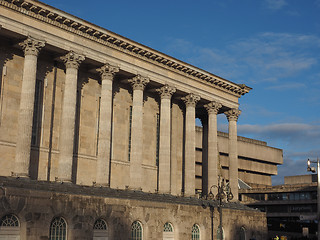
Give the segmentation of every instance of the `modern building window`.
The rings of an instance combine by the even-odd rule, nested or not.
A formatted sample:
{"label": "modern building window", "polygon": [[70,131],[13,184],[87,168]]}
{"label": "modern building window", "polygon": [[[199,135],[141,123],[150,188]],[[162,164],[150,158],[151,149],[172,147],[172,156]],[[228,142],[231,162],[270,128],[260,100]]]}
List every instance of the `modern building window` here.
{"label": "modern building window", "polygon": [[142,240],[143,238],[143,233],[142,224],[138,221],[136,221],[132,223],[131,228],[131,240]]}
{"label": "modern building window", "polygon": [[200,240],[200,229],[198,225],[194,224],[192,227],[192,238],[190,239],[195,240]]}
{"label": "modern building window", "polygon": [[93,240],[108,240],[108,230],[106,222],[102,219],[98,219],[94,224],[93,231]]}
{"label": "modern building window", "polygon": [[65,220],[61,217],[57,217],[52,220],[50,228],[50,233],[49,240],[66,240],[67,238],[67,225]]}
{"label": "modern building window", "polygon": [[174,230],[172,224],[167,222],[167,223],[164,224],[163,233],[163,240],[174,240]]}
{"label": "modern building window", "polygon": [[246,240],[246,229],[243,227],[241,227],[240,230],[240,240]]}
{"label": "modern building window", "polygon": [[19,240],[20,238],[20,224],[18,219],[15,215],[11,214],[9,214],[2,217],[0,223],[0,240],[12,239],[13,240]]}
{"label": "modern building window", "polygon": [[132,124],[132,106],[130,106],[129,111],[129,129],[128,144],[128,161],[130,161],[131,153],[131,140]]}

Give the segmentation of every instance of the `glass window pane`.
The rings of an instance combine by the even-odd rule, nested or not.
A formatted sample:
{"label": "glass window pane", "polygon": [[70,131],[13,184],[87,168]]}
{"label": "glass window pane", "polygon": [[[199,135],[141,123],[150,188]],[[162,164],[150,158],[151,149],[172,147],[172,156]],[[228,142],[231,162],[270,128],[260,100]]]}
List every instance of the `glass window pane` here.
{"label": "glass window pane", "polygon": [[67,229],[66,222],[62,217],[57,217],[52,220],[50,228],[50,235],[49,239],[52,240],[66,240],[66,233]]}

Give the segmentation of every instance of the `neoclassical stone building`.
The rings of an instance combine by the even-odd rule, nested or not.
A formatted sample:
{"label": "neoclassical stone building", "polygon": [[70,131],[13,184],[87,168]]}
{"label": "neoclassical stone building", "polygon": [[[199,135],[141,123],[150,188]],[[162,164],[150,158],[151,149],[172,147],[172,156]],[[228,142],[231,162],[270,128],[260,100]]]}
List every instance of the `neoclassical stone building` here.
{"label": "neoclassical stone building", "polygon": [[[234,198],[234,203],[226,204],[223,209],[223,225],[226,239],[247,239],[252,236],[262,240],[266,233],[266,221],[263,213],[244,207],[238,203],[238,186],[239,178],[250,184],[271,185],[271,175],[276,174],[277,164],[282,164],[282,150],[268,147],[264,142],[237,137],[237,120],[240,114],[238,99],[252,89],[242,84],[237,84],[171,57],[40,2],[32,0],[0,0],[0,219],[0,240],[9,236],[18,239],[215,239],[219,220],[216,201],[205,200],[199,196],[206,196],[211,189],[216,194],[216,188],[210,188],[218,183],[218,174],[223,175],[229,182]],[[229,134],[217,133],[217,114],[224,114],[229,121]],[[195,117],[201,118],[203,128],[199,129],[195,124]]]}

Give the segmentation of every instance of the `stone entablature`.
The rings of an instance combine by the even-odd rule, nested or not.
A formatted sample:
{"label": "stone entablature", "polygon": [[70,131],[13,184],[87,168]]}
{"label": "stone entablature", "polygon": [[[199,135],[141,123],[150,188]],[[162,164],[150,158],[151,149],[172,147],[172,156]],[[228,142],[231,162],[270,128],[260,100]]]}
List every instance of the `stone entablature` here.
{"label": "stone entablature", "polygon": [[70,32],[97,42],[112,48],[143,59],[157,65],[171,70],[187,76],[195,80],[209,83],[216,88],[238,97],[247,93],[252,89],[243,84],[236,84],[217,76],[180,61],[130,40],[111,32],[96,26],[73,16],[60,11],[59,10],[44,4],[30,0],[24,0],[20,1],[12,0],[0,0],[0,5],[47,23]]}

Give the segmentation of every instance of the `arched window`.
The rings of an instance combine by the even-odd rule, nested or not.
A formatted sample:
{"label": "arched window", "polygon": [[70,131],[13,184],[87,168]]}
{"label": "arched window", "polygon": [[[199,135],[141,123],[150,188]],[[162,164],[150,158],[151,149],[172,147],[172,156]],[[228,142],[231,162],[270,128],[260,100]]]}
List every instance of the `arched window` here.
{"label": "arched window", "polygon": [[5,239],[19,240],[20,238],[20,224],[18,219],[15,215],[11,214],[9,214],[2,217],[0,223],[0,240]]}
{"label": "arched window", "polygon": [[108,240],[108,230],[106,222],[102,219],[98,219],[94,224],[93,231],[93,240]]}
{"label": "arched window", "polygon": [[200,240],[200,229],[198,225],[194,224],[192,227],[192,238],[190,239],[195,240]]}
{"label": "arched window", "polygon": [[131,228],[131,240],[141,240],[143,239],[142,235],[143,237],[143,233],[142,224],[138,221],[136,221],[132,223]]}
{"label": "arched window", "polygon": [[65,220],[61,217],[57,217],[52,220],[50,228],[50,235],[49,239],[52,240],[66,240],[67,238],[67,225]]}
{"label": "arched window", "polygon": [[1,218],[1,221],[0,226],[3,227],[19,227],[20,223],[19,225],[19,221],[18,219],[15,215],[9,214],[10,215],[5,215],[5,216]]}
{"label": "arched window", "polygon": [[246,240],[246,229],[243,227],[241,227],[240,230],[240,240]]}
{"label": "arched window", "polygon": [[167,222],[167,223],[164,224],[163,231],[163,240],[174,240],[174,230],[172,224]]}

